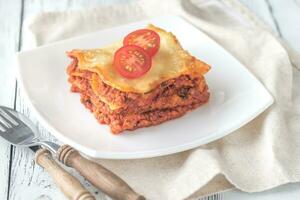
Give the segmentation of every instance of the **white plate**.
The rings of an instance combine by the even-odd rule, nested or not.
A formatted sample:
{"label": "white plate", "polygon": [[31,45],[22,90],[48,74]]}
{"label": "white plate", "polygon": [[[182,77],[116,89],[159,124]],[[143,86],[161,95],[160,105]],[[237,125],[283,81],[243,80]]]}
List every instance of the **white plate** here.
{"label": "white plate", "polygon": [[[19,73],[19,81],[25,94],[40,122],[58,139],[74,147],[86,155],[93,157],[115,159],[127,159],[151,157],[170,154],[187,150],[220,138],[239,128],[257,116],[273,103],[273,99],[263,86],[244,66],[213,40],[193,26],[177,16],[165,16],[147,21],[139,22],[96,32],[84,36],[66,40],[24,52],[18,53]],[[209,103],[189,113],[183,117],[152,127],[139,129],[132,132],[126,132],[117,136],[110,133],[108,126],[98,124],[91,113],[81,104],[79,95],[70,92],[70,85],[67,81],[66,68],[70,61],[65,52],[75,48],[97,48],[123,38],[129,32],[143,27],[150,22],[174,33],[182,44],[183,48],[188,50],[193,55],[210,64],[212,68],[206,76],[211,95]]]}

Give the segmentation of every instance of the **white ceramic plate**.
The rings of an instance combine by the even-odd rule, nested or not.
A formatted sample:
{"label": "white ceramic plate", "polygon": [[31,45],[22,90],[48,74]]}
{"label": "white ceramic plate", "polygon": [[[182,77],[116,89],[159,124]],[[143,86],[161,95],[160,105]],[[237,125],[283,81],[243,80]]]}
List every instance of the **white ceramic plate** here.
{"label": "white ceramic plate", "polygon": [[[220,138],[239,128],[257,116],[272,104],[273,100],[271,96],[263,86],[244,66],[213,40],[193,26],[177,16],[165,16],[147,21],[139,22],[96,32],[84,36],[66,40],[24,52],[18,53],[19,73],[19,82],[39,121],[58,139],[74,147],[86,155],[93,157],[115,159],[127,159],[151,157],[165,155],[187,150]],[[210,64],[212,68],[206,76],[211,93],[210,102],[182,117],[153,127],[139,129],[132,132],[125,132],[117,136],[110,133],[108,126],[98,124],[91,113],[81,104],[79,95],[70,92],[70,85],[67,81],[66,68],[70,61],[64,52],[76,48],[97,48],[123,38],[129,32],[146,26],[149,22],[174,33],[182,44],[183,48],[188,50],[193,55]]]}

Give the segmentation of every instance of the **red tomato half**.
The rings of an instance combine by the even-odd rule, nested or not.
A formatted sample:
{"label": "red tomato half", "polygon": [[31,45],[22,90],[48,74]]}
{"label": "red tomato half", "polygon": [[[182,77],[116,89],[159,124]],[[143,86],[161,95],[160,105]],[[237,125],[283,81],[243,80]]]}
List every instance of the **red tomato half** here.
{"label": "red tomato half", "polygon": [[151,30],[147,29],[139,29],[129,34],[124,38],[123,43],[124,46],[131,45],[135,45],[141,47],[145,50],[147,51],[147,52],[150,56],[154,56],[157,52],[159,48],[160,44],[160,39],[159,35],[155,32]]}
{"label": "red tomato half", "polygon": [[140,77],[146,73],[150,69],[151,65],[151,58],[149,54],[142,48],[138,46],[132,45],[127,45],[129,46],[124,46],[117,50],[114,56],[114,66],[118,73],[127,78],[132,79]]}

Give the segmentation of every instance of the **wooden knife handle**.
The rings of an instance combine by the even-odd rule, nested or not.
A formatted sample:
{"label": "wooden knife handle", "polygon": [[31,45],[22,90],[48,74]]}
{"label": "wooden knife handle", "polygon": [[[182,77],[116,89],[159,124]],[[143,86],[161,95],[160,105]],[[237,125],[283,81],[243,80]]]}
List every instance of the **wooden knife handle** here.
{"label": "wooden knife handle", "polygon": [[56,184],[67,197],[68,199],[73,200],[95,200],[95,199],[89,191],[85,189],[81,183],[74,177],[65,170],[60,166],[56,162],[49,151],[45,149],[41,149],[36,152],[35,158],[35,162],[37,163],[45,169],[50,175],[53,179]]}
{"label": "wooden knife handle", "polygon": [[117,200],[146,200],[143,196],[133,191],[128,184],[115,174],[104,167],[97,163],[87,159],[80,155],[78,151],[67,145],[62,145],[59,150],[57,154],[60,161],[66,165],[75,169],[95,186],[109,196]]}

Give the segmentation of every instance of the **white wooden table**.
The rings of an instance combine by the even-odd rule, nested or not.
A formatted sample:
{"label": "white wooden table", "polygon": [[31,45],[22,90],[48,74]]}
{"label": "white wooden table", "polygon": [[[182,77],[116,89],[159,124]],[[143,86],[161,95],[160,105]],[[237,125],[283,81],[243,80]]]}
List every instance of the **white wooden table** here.
{"label": "white wooden table", "polygon": [[[22,38],[22,33],[23,21],[31,15],[42,11],[65,10],[88,7],[111,2],[108,0],[61,0],[57,1],[49,0],[0,0],[0,99],[0,104],[20,110],[35,120],[23,102],[13,68],[14,56],[14,52],[22,50],[22,45],[25,41]],[[0,200],[8,200],[49,199],[61,200],[66,199],[59,190],[53,183],[51,179],[40,167],[35,165],[33,161],[33,154],[29,149],[16,148],[8,144],[0,138]],[[264,21],[271,26],[278,35],[286,40],[296,49],[300,52],[300,0],[240,0]],[[300,184],[288,184],[263,193],[249,194],[237,191],[232,191],[206,198],[204,199],[225,200],[234,199],[243,200],[258,199],[267,200],[286,199],[284,200],[300,199]],[[108,200],[109,198],[104,195],[92,186],[75,172],[70,171],[79,178],[90,191],[100,200]],[[43,134],[48,134],[41,126],[37,125]],[[113,0],[117,2],[123,0]]]}

